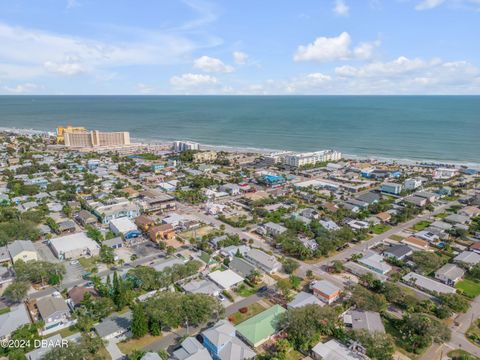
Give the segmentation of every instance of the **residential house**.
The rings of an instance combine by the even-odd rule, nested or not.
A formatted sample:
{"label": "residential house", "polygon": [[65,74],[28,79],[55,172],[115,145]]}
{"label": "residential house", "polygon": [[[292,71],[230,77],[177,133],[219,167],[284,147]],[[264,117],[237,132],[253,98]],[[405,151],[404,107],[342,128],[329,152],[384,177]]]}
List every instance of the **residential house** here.
{"label": "residential house", "polygon": [[411,272],[402,277],[403,281],[410,285],[418,287],[420,289],[429,291],[435,293],[444,294],[448,294],[455,293],[456,289],[452,287],[437,281],[425,276],[412,272]]}
{"label": "residential house", "polygon": [[149,217],[145,215],[141,215],[136,218],[135,219],[134,221],[138,228],[139,228],[144,232],[146,233],[151,227],[155,225],[155,221]]}
{"label": "residential house", "polygon": [[276,260],[275,256],[269,255],[261,250],[255,249],[251,249],[245,255],[245,259],[249,262],[258,267],[267,273],[271,274],[280,270],[282,266],[280,262]]}
{"label": "residential house", "polygon": [[287,304],[287,309],[290,309],[302,307],[308,305],[316,305],[323,306],[325,303],[321,301],[318,297],[310,293],[309,293],[302,291],[296,295],[294,299]]}
{"label": "residential house", "polygon": [[341,289],[327,280],[322,280],[318,281],[311,282],[310,289],[314,292],[312,293],[325,303],[330,304],[337,300],[340,297]]}
{"label": "residential house", "polygon": [[388,223],[391,219],[391,214],[387,212],[381,212],[375,215],[375,217],[379,219],[381,223]]}
{"label": "residential house", "polygon": [[478,207],[472,206],[466,206],[458,211],[458,214],[464,216],[468,216],[466,217],[472,218],[476,217],[480,215],[480,210]]}
{"label": "residential house", "polygon": [[344,345],[337,340],[335,338],[324,343],[320,342],[313,347],[311,351],[313,360],[362,360],[367,358],[360,353],[358,353]]}
{"label": "residential house", "polygon": [[231,323],[226,320],[221,320],[212,327],[202,332],[201,335],[203,339],[203,345],[210,353],[214,360],[228,360],[232,359],[243,360],[255,358],[256,354],[252,349],[236,336],[236,330]]}
{"label": "residential house", "polygon": [[58,227],[58,232],[61,234],[72,233],[76,231],[76,229],[75,222],[69,219],[65,220],[64,220],[57,223]]}
{"label": "residential house", "polygon": [[400,242],[402,242],[404,244],[414,248],[418,250],[428,250],[429,246],[429,243],[426,241],[418,238],[414,236],[410,236]]}
{"label": "residential house", "polygon": [[13,264],[14,263],[19,260],[23,260],[25,262],[32,260],[38,260],[38,255],[35,247],[32,242],[33,241],[27,240],[16,240],[6,246],[8,250]]}
{"label": "residential house", "polygon": [[413,251],[409,246],[401,244],[397,245],[393,245],[388,248],[384,250],[383,255],[385,258],[392,257],[398,260],[402,260],[406,257],[410,256],[413,252]]}
{"label": "residential house", "polygon": [[279,322],[282,314],[286,312],[286,309],[277,304],[242,322],[235,327],[238,336],[245,340],[250,345],[255,348],[269,340],[280,331]]}
{"label": "residential house", "polygon": [[465,271],[458,266],[454,264],[448,263],[443,266],[435,272],[435,278],[450,286],[455,286],[456,283],[464,277]]}
{"label": "residential house", "polygon": [[129,310],[129,312],[122,314],[114,314],[104,319],[98,324],[94,328],[99,337],[100,337],[104,340],[111,340],[115,338],[122,339],[129,331],[131,326],[132,318],[132,314]]}
{"label": "residential house", "polygon": [[463,251],[463,252],[459,254],[453,258],[453,261],[457,263],[463,263],[470,267],[472,267],[478,263],[480,262],[480,256],[478,253],[470,251]]}
{"label": "residential house", "polygon": [[371,333],[385,333],[385,329],[379,313],[378,312],[358,310],[348,310],[343,316],[343,320],[346,326],[351,328],[354,330],[366,330]]}
{"label": "residential house", "polygon": [[214,282],[207,280],[201,279],[203,280],[193,280],[187,283],[182,285],[182,289],[187,293],[198,294],[205,294],[213,296],[218,296],[221,290]]}
{"label": "residential house", "polygon": [[241,193],[240,186],[236,184],[228,183],[227,184],[221,185],[219,188],[220,191],[225,192],[233,196],[238,195]]}
{"label": "residential house", "polygon": [[114,238],[102,241],[102,246],[106,246],[113,249],[117,249],[123,247],[123,241],[121,237],[116,237]]}
{"label": "residential house", "polygon": [[384,259],[381,255],[372,252],[371,254],[363,257],[358,260],[359,263],[368,268],[376,272],[384,275],[392,270],[392,267],[384,261]]}
{"label": "residential house", "polygon": [[157,225],[150,228],[148,232],[150,240],[158,243],[162,240],[169,240],[174,238],[175,236],[175,232],[173,226],[169,224],[163,224],[161,225]]}
{"label": "residential house", "polygon": [[208,277],[215,283],[223,289],[228,290],[234,287],[240,283],[245,279],[239,275],[232,270],[228,269],[223,271],[217,270],[208,274]]}
{"label": "residential house", "polygon": [[86,210],[80,210],[76,216],[76,220],[83,226],[91,225],[95,225],[97,221],[97,219],[93,214]]}
{"label": "residential house", "polygon": [[42,330],[43,335],[54,332],[72,325],[74,322],[71,317],[69,308],[66,301],[60,296],[49,296],[41,298],[36,301],[36,305],[38,312],[44,323],[43,332]]}
{"label": "residential house", "polygon": [[247,278],[252,272],[256,271],[257,267],[244,259],[236,256],[233,256],[228,266],[232,270],[244,278]]}
{"label": "residential house", "polygon": [[277,236],[282,234],[287,231],[287,228],[283,226],[272,222],[269,222],[263,225],[268,235],[273,236]]}
{"label": "residential house", "polygon": [[469,224],[471,221],[471,219],[467,216],[456,214],[452,214],[442,219],[446,222],[453,224]]}
{"label": "residential house", "polygon": [[98,297],[98,292],[92,287],[75,286],[67,292],[69,299],[66,301],[68,302],[73,306],[71,307],[76,307],[80,305],[84,298],[87,293],[93,298]]}
{"label": "residential house", "polygon": [[[179,347],[173,351],[173,360],[211,360],[212,358],[210,354],[206,348],[194,337],[188,337],[184,340],[183,340]],[[143,358],[140,360],[144,360]]]}
{"label": "residential house", "polygon": [[433,203],[439,199],[441,197],[437,194],[432,192],[422,191],[420,192],[416,192],[415,191],[414,196],[426,199],[429,203]]}
{"label": "residential house", "polygon": [[20,327],[31,323],[31,319],[25,305],[22,303],[15,306],[10,307],[10,311],[4,313],[0,315],[0,340],[9,339],[12,332],[16,330]]}
{"label": "residential house", "polygon": [[428,200],[425,198],[413,195],[411,195],[404,198],[403,201],[409,204],[411,204],[415,206],[422,207],[426,206],[428,204]]}

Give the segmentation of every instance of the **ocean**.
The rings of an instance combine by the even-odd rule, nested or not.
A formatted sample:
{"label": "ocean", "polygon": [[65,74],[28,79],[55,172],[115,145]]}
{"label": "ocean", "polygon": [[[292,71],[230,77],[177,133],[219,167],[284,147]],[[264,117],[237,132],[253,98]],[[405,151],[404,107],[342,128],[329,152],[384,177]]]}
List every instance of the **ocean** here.
{"label": "ocean", "polygon": [[129,131],[132,138],[147,141],[191,140],[206,144],[246,148],[281,150],[310,151],[331,148],[347,154],[395,159],[426,160],[450,162],[480,163],[480,96],[0,96],[0,127],[52,131],[59,125],[73,124],[91,129]]}

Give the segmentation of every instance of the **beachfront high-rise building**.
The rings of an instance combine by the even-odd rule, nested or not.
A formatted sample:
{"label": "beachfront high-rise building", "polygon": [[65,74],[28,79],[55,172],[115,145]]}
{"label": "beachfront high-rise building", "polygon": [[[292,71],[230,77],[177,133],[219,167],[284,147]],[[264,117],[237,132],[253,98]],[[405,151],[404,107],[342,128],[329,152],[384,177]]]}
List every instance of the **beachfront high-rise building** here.
{"label": "beachfront high-rise building", "polygon": [[181,152],[189,150],[199,150],[200,148],[199,144],[194,142],[186,141],[174,141],[172,147],[175,152]]}
{"label": "beachfront high-rise building", "polygon": [[57,144],[64,144],[64,137],[65,133],[84,133],[88,131],[83,127],[75,127],[71,125],[67,125],[69,126],[61,126],[57,127],[56,134],[57,134],[56,141]]}
{"label": "beachfront high-rise building", "polygon": [[112,147],[116,147],[130,145],[130,136],[129,132],[101,132],[97,130],[92,131],[78,132],[64,132],[64,142],[65,146],[76,148]]}
{"label": "beachfront high-rise building", "polygon": [[338,161],[342,158],[342,154],[340,152],[332,150],[320,150],[322,151],[299,153],[284,156],[284,164],[295,167],[299,167],[307,165],[311,165],[322,162],[334,161]]}

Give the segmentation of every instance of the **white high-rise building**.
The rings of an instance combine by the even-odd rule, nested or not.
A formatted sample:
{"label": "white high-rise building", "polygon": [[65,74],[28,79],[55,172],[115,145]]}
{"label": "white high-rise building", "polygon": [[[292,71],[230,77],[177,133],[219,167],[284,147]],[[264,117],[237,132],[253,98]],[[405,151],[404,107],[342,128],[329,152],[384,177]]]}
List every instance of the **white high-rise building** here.
{"label": "white high-rise building", "polygon": [[92,131],[78,132],[64,132],[64,142],[66,147],[80,148],[103,147],[114,147],[121,146],[130,145],[130,137],[129,132],[101,132],[97,130]]}
{"label": "white high-rise building", "polygon": [[339,161],[342,157],[342,153],[332,150],[322,150],[322,151],[299,153],[285,156],[284,164],[295,167],[299,167],[311,164],[316,164],[316,163],[332,161]]}
{"label": "white high-rise building", "polygon": [[200,148],[199,144],[194,142],[186,141],[176,141],[174,142],[173,143],[173,150],[177,152],[181,152],[189,150],[199,150]]}

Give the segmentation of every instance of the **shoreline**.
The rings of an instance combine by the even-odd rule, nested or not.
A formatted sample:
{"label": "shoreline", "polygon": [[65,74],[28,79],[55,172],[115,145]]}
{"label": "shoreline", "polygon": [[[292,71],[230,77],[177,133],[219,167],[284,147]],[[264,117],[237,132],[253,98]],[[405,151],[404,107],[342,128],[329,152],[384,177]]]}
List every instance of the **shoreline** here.
{"label": "shoreline", "polygon": [[[411,159],[386,157],[381,155],[369,154],[362,155],[342,153],[343,158],[347,160],[368,161],[376,161],[388,163],[396,163],[402,165],[435,164],[439,166],[445,166],[449,165],[457,167],[465,166],[472,169],[480,170],[480,163],[456,160]],[[220,145],[209,144],[201,143],[192,139],[182,139],[188,141],[197,142],[203,150],[221,151],[245,153],[269,154],[273,152],[285,151],[302,152],[285,149],[279,149],[259,148],[244,146]],[[21,135],[50,135],[55,132],[51,131],[34,129],[27,129],[0,127],[0,132],[6,132],[15,133]],[[175,140],[155,139],[149,139],[132,137],[132,140],[140,142],[132,144],[141,146],[156,145],[166,145]],[[314,149],[309,151],[316,151]]]}

